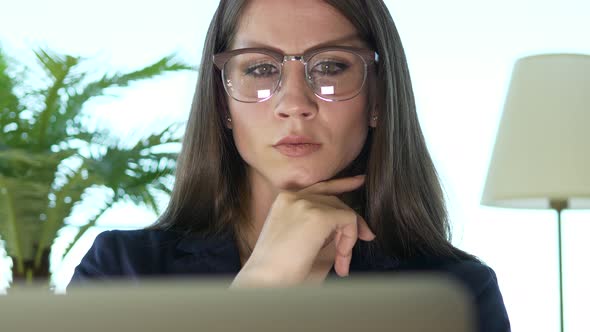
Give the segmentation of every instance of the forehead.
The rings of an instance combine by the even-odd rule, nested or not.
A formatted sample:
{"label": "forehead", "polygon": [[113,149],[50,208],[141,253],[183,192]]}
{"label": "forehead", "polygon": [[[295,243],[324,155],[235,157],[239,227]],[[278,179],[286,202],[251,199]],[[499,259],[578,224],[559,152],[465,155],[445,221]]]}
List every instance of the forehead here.
{"label": "forehead", "polygon": [[250,47],[271,47],[288,54],[298,54],[317,46],[326,46],[333,41],[346,39],[346,42],[338,42],[337,45],[363,46],[362,40],[358,37],[355,27],[338,10],[321,0],[251,0],[242,13],[231,49]]}

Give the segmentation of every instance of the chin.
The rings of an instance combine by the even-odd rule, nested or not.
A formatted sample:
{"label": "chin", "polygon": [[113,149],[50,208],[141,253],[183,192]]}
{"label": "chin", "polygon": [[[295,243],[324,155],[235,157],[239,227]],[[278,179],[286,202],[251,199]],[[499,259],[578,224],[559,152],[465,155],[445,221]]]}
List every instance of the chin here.
{"label": "chin", "polygon": [[326,180],[330,178],[329,176],[323,176],[320,174],[308,174],[284,174],[280,175],[276,178],[275,185],[278,189],[285,190],[294,191],[303,189],[312,185],[319,182]]}

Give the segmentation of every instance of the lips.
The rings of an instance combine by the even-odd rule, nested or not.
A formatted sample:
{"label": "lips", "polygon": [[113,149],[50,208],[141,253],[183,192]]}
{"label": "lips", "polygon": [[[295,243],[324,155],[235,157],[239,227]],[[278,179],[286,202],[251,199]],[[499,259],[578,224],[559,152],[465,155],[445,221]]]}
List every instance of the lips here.
{"label": "lips", "polygon": [[309,137],[297,135],[290,135],[285,137],[284,137],[275,144],[274,146],[282,145],[287,144],[319,144]]}
{"label": "lips", "polygon": [[321,144],[308,137],[295,135],[291,135],[283,138],[276,143],[273,147],[282,154],[288,157],[301,157],[306,156],[315,152],[321,148]]}

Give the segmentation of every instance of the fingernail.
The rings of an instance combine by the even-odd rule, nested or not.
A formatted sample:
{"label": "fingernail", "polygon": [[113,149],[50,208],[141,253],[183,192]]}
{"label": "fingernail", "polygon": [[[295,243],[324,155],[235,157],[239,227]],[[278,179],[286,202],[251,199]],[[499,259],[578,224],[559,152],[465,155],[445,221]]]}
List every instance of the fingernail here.
{"label": "fingernail", "polygon": [[359,178],[360,179],[361,178],[365,178],[365,175],[363,174],[358,175],[354,176],[354,178]]}

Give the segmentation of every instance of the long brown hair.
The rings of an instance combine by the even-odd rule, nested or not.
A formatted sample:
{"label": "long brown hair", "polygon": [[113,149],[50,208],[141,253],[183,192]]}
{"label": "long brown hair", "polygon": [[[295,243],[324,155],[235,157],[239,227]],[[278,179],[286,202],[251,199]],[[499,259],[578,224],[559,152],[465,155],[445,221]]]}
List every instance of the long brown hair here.
{"label": "long brown hair", "polygon": [[[411,82],[403,47],[396,28],[387,8],[382,0],[326,0],[355,26],[363,40],[380,55],[374,78],[376,90],[371,93],[369,106],[377,111],[379,125],[369,132],[363,151],[351,165],[361,169],[367,176],[365,185],[350,203],[363,215],[377,236],[374,245],[385,254],[404,259],[417,256],[433,256],[455,258],[474,258],[450,244],[450,228],[442,189],[418,121]],[[246,176],[246,166],[235,147],[231,133],[223,123],[229,111],[219,72],[213,67],[212,56],[227,49],[233,38],[247,0],[221,0],[207,33],[197,85],[181,151],[178,160],[175,184],[168,207],[158,221],[149,228],[172,230],[188,234],[201,234],[214,235],[238,229],[239,223],[244,221],[249,208],[243,204],[249,201]]]}

